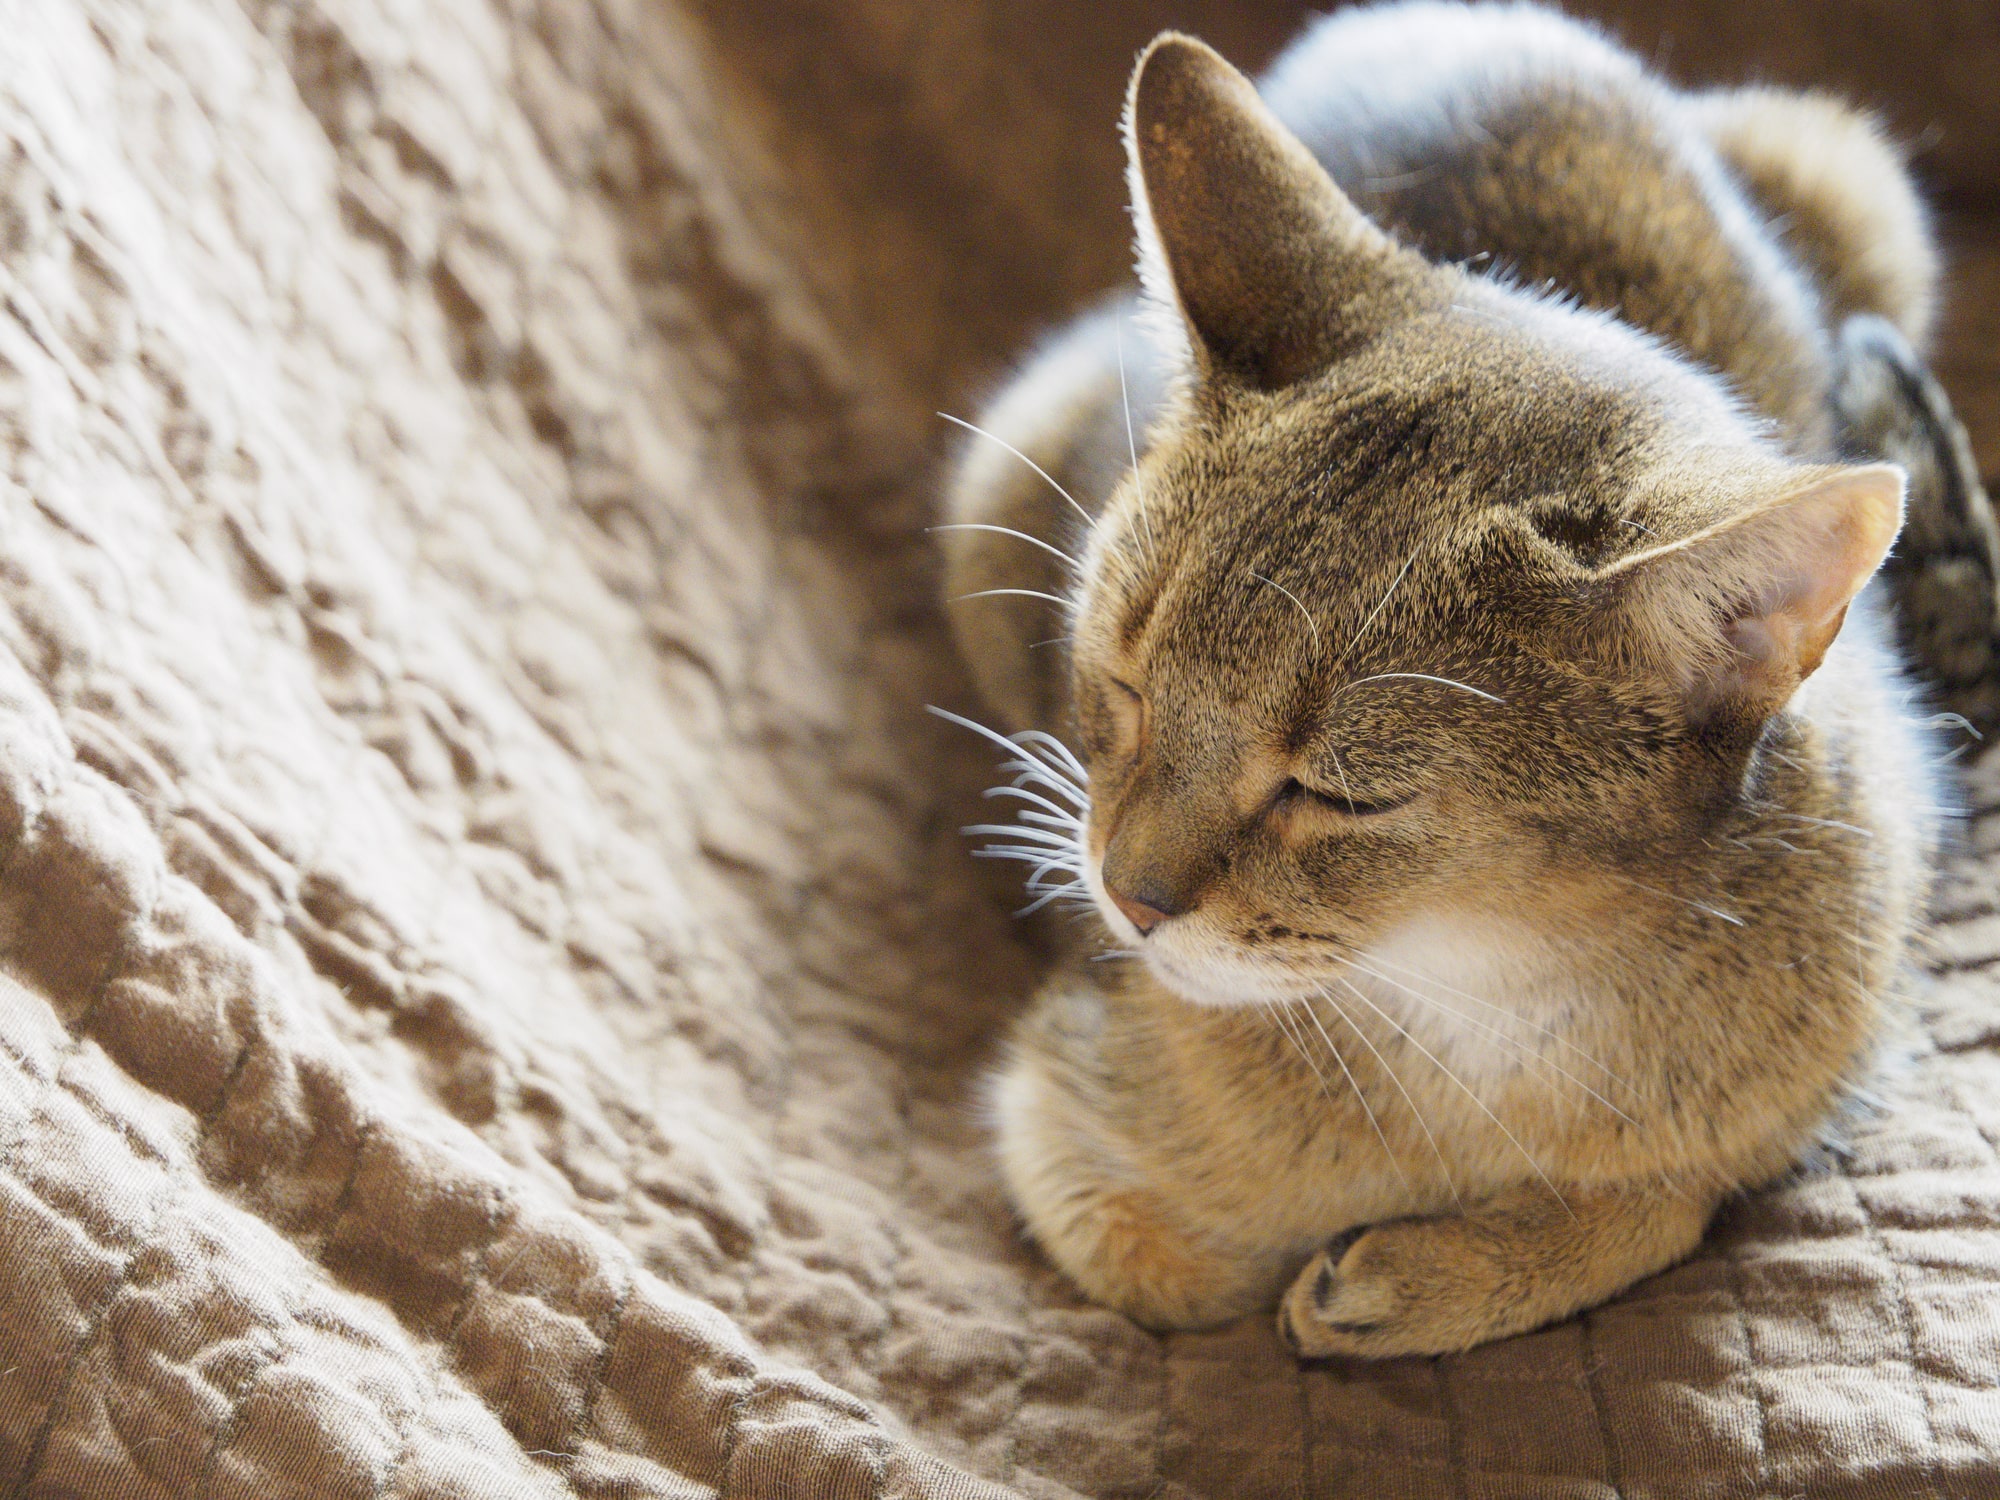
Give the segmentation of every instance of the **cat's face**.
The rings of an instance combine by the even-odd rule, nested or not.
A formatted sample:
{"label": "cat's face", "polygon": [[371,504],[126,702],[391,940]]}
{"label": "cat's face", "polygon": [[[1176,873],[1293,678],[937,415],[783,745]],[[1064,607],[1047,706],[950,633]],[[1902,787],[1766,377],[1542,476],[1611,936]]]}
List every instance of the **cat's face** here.
{"label": "cat's face", "polygon": [[1901,515],[1895,471],[1798,468],[1775,454],[1708,380],[1618,326],[1420,263],[1366,225],[1221,59],[1187,43],[1140,69],[1128,119],[1148,287],[1185,336],[1185,382],[1140,468],[1107,505],[1087,550],[1073,643],[1076,722],[1091,775],[1084,872],[1106,920],[1177,993],[1211,1004],[1301,998],[1341,985],[1350,961],[1445,934],[1505,945],[1616,931],[1633,889],[1739,796],[1759,734],[1818,663],[1850,598],[1881,559]]}
{"label": "cat's face", "polygon": [[1196,999],[1299,998],[1347,973],[1343,963],[1413,924],[1513,926],[1582,919],[1616,881],[1569,879],[1585,862],[1616,867],[1630,842],[1657,844],[1699,824],[1742,772],[1742,739],[1695,721],[1673,676],[1620,658],[1603,571],[1714,498],[1664,485],[1652,453],[1657,401],[1618,386],[1607,350],[1594,377],[1576,347],[1540,346],[1530,330],[1446,312],[1414,321],[1329,374],[1273,393],[1230,391],[1169,432],[1107,510],[1089,555],[1073,650],[1076,724],[1092,777],[1085,864],[1108,921],[1130,939],[1133,902],[1166,914],[1139,946],[1173,988]]}

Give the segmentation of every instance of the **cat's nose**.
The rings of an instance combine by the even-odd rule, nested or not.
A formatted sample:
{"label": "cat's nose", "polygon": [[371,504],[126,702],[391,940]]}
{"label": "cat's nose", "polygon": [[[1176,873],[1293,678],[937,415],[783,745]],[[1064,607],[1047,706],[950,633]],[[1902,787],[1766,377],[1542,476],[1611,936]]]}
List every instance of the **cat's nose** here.
{"label": "cat's nose", "polygon": [[1107,882],[1105,889],[1112,902],[1143,936],[1147,935],[1163,921],[1185,909],[1174,906],[1170,898],[1142,885],[1137,894],[1128,894]]}

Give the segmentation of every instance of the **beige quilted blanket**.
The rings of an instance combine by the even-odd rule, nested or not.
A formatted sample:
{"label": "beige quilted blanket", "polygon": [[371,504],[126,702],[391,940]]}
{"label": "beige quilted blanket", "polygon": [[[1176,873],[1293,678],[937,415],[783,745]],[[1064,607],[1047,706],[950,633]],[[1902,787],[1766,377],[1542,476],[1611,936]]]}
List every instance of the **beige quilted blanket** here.
{"label": "beige quilted blanket", "polygon": [[[1116,272],[1115,208],[1008,175],[1012,148],[1051,153],[995,74],[944,64],[1021,36],[1008,7],[636,0],[6,0],[0,10],[0,1494],[18,1496],[1432,1497],[2000,1495],[2000,921],[2000,763],[1974,777],[1977,813],[1943,894],[1926,1036],[1838,1162],[1731,1212],[1697,1260],[1580,1321],[1457,1359],[1299,1370],[1262,1322],[1162,1339],[1079,1302],[1018,1238],[984,1154],[974,1086],[1036,963],[1003,890],[957,846],[987,757],[921,713],[925,700],[967,706],[934,610],[925,517],[940,395],[974,377],[1059,297]],[[1108,122],[1123,62],[1158,10],[1119,4],[1072,22],[1082,90]],[[839,68],[852,113],[796,131],[816,68]],[[995,110],[1020,127],[1007,150],[957,147]],[[1265,23],[1194,5],[1227,43]],[[1109,132],[1074,149],[1107,183]],[[931,82],[896,98],[890,58]]]}

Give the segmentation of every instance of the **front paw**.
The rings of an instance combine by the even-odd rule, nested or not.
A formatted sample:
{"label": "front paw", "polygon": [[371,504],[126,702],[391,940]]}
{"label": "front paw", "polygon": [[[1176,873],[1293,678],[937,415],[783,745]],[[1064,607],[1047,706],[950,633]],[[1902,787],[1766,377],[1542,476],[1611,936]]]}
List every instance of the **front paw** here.
{"label": "front paw", "polygon": [[1316,1253],[1294,1280],[1279,1305],[1277,1319],[1280,1336],[1301,1358],[1367,1353],[1360,1343],[1394,1320],[1399,1304],[1392,1281],[1380,1275],[1369,1275],[1358,1261],[1351,1271],[1346,1267],[1350,1254],[1369,1231],[1364,1227],[1345,1232]]}
{"label": "front paw", "polygon": [[1317,1253],[1296,1278],[1278,1307],[1278,1330],[1288,1345],[1303,1358],[1337,1356],[1386,1357],[1457,1352],[1496,1336],[1500,1330],[1493,1294],[1479,1262],[1447,1227],[1454,1221],[1408,1220],[1349,1231]]}
{"label": "front paw", "polygon": [[1537,1328],[1603,1302],[1637,1281],[1670,1265],[1694,1249],[1714,1207],[1714,1199],[1641,1184],[1573,1190],[1562,1199],[1533,1187],[1509,1191],[1460,1215],[1392,1221],[1349,1233],[1314,1257],[1296,1279],[1279,1307],[1279,1331],[1303,1357],[1339,1355],[1378,1357],[1451,1353]]}

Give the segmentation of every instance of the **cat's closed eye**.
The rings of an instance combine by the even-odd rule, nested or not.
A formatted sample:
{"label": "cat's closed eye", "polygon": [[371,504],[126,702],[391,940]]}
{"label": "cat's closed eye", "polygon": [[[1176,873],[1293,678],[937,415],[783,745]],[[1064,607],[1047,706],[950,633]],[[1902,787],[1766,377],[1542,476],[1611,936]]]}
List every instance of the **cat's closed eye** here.
{"label": "cat's closed eye", "polygon": [[1128,760],[1138,752],[1145,721],[1145,698],[1137,689],[1116,677],[1106,676],[1104,685],[1080,704],[1079,724],[1086,751],[1097,759]]}
{"label": "cat's closed eye", "polygon": [[1287,778],[1281,785],[1274,799],[1274,808],[1281,810],[1303,807],[1334,811],[1349,817],[1364,818],[1379,816],[1402,809],[1415,800],[1415,794],[1396,794],[1382,793],[1366,796],[1341,788],[1325,789],[1307,784],[1295,778]]}

